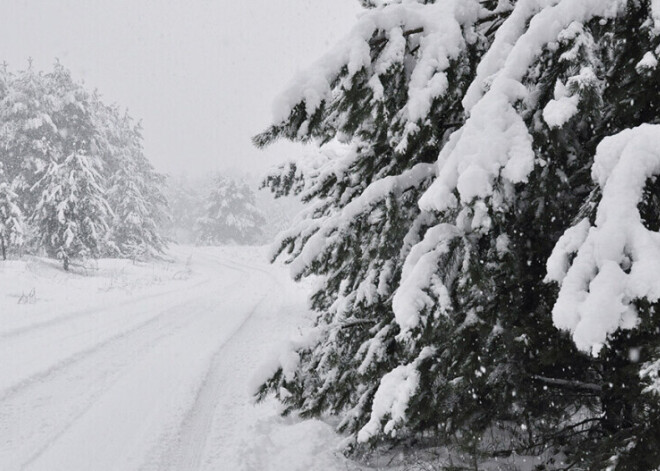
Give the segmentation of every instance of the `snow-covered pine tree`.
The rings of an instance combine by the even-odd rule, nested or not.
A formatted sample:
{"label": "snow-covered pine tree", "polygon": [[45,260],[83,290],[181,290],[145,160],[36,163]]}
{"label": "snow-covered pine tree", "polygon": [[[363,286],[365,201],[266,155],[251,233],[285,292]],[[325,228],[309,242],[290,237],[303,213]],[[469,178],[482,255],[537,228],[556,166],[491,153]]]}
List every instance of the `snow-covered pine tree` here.
{"label": "snow-covered pine tree", "polygon": [[[19,199],[13,187],[12,182],[6,174],[4,168],[9,162],[7,154],[0,151],[0,254],[5,261],[7,257],[7,251],[13,248],[21,246],[24,241],[25,229],[23,213],[20,208]],[[0,119],[2,119],[2,114],[3,106],[10,92],[10,82],[11,78],[5,63],[0,68]],[[0,137],[4,131],[4,129],[0,131]]]}
{"label": "snow-covered pine tree", "polygon": [[54,140],[59,138],[52,124],[51,115],[53,100],[50,93],[45,75],[34,69],[31,63],[26,69],[13,74],[8,71],[6,65],[2,67],[2,81],[5,91],[0,102],[0,146],[3,164],[6,177],[12,184],[14,190],[17,194],[28,218],[39,196],[32,193],[31,189],[36,181],[36,174],[44,170],[50,155],[55,151],[53,147]]}
{"label": "snow-covered pine tree", "polygon": [[99,131],[95,126],[90,95],[78,84],[72,80],[69,72],[58,63],[52,72],[44,76],[48,92],[34,100],[50,107],[39,122],[34,123],[35,129],[46,128],[40,140],[44,151],[41,157],[42,168],[37,168],[35,181],[30,190],[38,196],[30,221],[34,227],[38,246],[48,254],[61,260],[65,269],[69,268],[72,258],[98,256],[103,248],[112,212],[107,202],[101,174],[102,164],[99,142]]}
{"label": "snow-covered pine tree", "polygon": [[[433,362],[432,350],[409,348],[396,337],[400,330],[392,308],[392,298],[401,278],[407,254],[436,220],[435,214],[420,211],[417,202],[433,179],[435,159],[454,130],[459,129],[465,119],[460,103],[476,72],[477,59],[490,40],[494,22],[501,21],[497,12],[484,13],[479,2],[439,2],[435,3],[396,2],[365,14],[351,35],[286,93],[278,124],[256,139],[257,145],[265,144],[280,136],[292,139],[315,139],[323,143],[322,158],[302,170],[294,164],[266,180],[277,191],[302,191],[303,201],[314,202],[307,218],[283,236],[276,252],[288,251],[295,277],[322,274],[327,282],[312,295],[313,307],[319,312],[318,329],[314,342],[298,349],[302,359],[298,372],[278,372],[268,384],[276,391],[285,391],[284,402],[308,415],[329,411],[343,416],[340,428],[356,433],[363,429],[362,440],[376,434],[380,416],[366,427],[379,384],[390,372],[407,384],[411,392],[417,390],[417,366],[425,367]],[[443,409],[423,408],[408,425],[413,429],[437,429]],[[442,292],[431,290],[417,301],[432,307]],[[405,401],[387,427],[388,432],[405,419]],[[460,257],[447,257],[447,278],[461,265]],[[448,380],[442,393],[449,403],[451,385]],[[447,328],[427,332],[431,335],[443,335]],[[393,405],[391,391],[384,400]],[[389,414],[386,405],[379,408]]]}
{"label": "snow-covered pine tree", "polygon": [[97,160],[87,155],[76,153],[72,153],[61,162],[52,161],[35,186],[39,191],[41,198],[37,203],[32,219],[32,223],[38,235],[37,239],[40,247],[49,255],[62,261],[64,269],[68,270],[72,259],[79,258],[98,257],[106,243],[104,237],[108,231],[108,225],[112,212],[105,198],[105,190],[99,185],[100,175],[97,170],[98,164]]}
{"label": "snow-covered pine tree", "polygon": [[[637,126],[658,121],[657,58],[660,48],[660,4],[651,1],[591,0],[448,1],[362,1],[372,10],[362,16],[352,34],[291,87],[284,95],[273,127],[254,140],[262,146],[279,137],[320,142],[322,155],[316,162],[286,166],[266,180],[277,193],[299,192],[311,205],[305,220],[282,236],[274,255],[287,253],[295,277],[323,274],[324,284],[311,298],[318,315],[315,331],[295,345],[295,363],[289,354],[259,393],[274,391],[287,406],[309,416],[329,412],[342,416],[340,428],[351,431],[359,442],[415,436],[434,436],[434,443],[446,443],[460,434],[478,446],[481,433],[490,427],[509,428],[517,440],[496,446],[522,453],[540,453],[550,448],[566,452],[568,466],[586,469],[655,469],[660,463],[660,424],[658,305],[658,256],[658,197],[655,128]],[[547,276],[563,285],[558,296]],[[554,326],[573,332],[573,341]]]}
{"label": "snow-covered pine tree", "polygon": [[18,197],[11,187],[10,183],[5,178],[0,164],[0,254],[3,260],[7,260],[7,253],[10,249],[19,247],[23,244],[25,231],[23,214],[18,204]]}
{"label": "snow-covered pine tree", "polygon": [[134,124],[128,114],[120,115],[116,109],[97,103],[99,114],[106,116],[104,126],[106,137],[104,148],[108,150],[105,156],[108,192],[108,201],[114,214],[110,240],[120,256],[135,258],[152,257],[162,255],[166,243],[160,235],[161,227],[168,217],[167,212],[167,201],[163,193],[164,177],[156,172],[145,156],[143,150],[140,124]]}
{"label": "snow-covered pine tree", "polygon": [[195,228],[198,243],[207,245],[222,244],[253,244],[259,242],[263,225],[265,221],[263,214],[255,205],[255,194],[246,183],[237,181],[231,178],[218,175],[214,178],[210,192],[206,199],[204,214],[196,222]]}

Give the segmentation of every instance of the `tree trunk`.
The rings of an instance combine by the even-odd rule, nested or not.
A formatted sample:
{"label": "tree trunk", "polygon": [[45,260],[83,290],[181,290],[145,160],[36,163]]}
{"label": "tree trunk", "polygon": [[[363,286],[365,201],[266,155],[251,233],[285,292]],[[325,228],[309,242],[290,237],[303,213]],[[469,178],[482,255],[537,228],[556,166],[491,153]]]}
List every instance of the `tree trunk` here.
{"label": "tree trunk", "polygon": [[7,261],[6,260],[6,249],[5,240],[3,236],[0,236],[0,243],[3,260]]}

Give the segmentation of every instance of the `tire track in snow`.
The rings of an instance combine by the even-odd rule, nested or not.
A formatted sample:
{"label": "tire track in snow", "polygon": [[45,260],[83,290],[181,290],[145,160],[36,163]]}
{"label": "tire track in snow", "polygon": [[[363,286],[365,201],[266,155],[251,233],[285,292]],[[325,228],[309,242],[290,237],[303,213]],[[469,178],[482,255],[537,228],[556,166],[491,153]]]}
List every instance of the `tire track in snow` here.
{"label": "tire track in snow", "polygon": [[[216,408],[221,404],[225,407],[234,396],[223,388],[236,372],[235,367],[244,361],[228,364],[224,357],[229,347],[231,357],[236,359],[237,342],[245,341],[247,326],[262,309],[263,303],[274,289],[276,302],[283,286],[269,271],[237,259],[220,256],[212,253],[200,253],[203,258],[198,265],[209,278],[192,287],[142,298],[99,309],[106,313],[139,306],[148,309],[147,299],[171,296],[177,301],[176,305],[161,306],[158,312],[144,312],[139,322],[120,332],[111,332],[96,343],[71,355],[55,358],[47,366],[0,392],[0,469],[8,471],[34,465],[38,469],[51,469],[83,470],[79,467],[60,468],[51,458],[56,457],[68,462],[62,451],[76,449],[74,437],[84,437],[84,431],[93,431],[94,435],[103,434],[89,426],[108,427],[114,421],[96,420],[110,418],[117,405],[126,405],[132,411],[141,413],[151,407],[143,392],[138,401],[147,408],[140,409],[131,404],[132,396],[129,387],[138,383],[148,369],[168,369],[167,361],[159,361],[162,352],[168,358],[186,344],[196,349],[197,332],[206,336],[198,358],[185,358],[185,367],[177,366],[183,387],[166,399],[150,395],[160,403],[147,431],[153,438],[138,434],[132,438],[133,429],[125,429],[123,437],[130,446],[120,451],[133,456],[124,460],[118,468],[103,468],[103,458],[89,460],[94,466],[83,469],[136,469],[149,458],[149,450],[164,450],[154,442],[159,436],[168,439],[165,443],[175,446],[180,452],[153,456],[171,458],[184,467],[169,468],[190,471],[200,467]],[[46,335],[66,333],[65,324],[77,329],[86,324],[73,322],[70,314],[67,318],[54,319],[46,325],[26,326],[21,334],[7,337],[18,345],[36,340],[58,341]],[[19,452],[8,451],[12,462],[5,461],[2,447],[11,443],[2,438],[3,426],[23,416],[35,421],[18,434],[9,433],[14,443],[26,442]],[[257,292],[267,293],[248,303],[243,301],[245,289],[236,286],[241,283],[245,286],[257,286]],[[229,324],[240,322],[227,333],[217,321],[218,315],[228,315]],[[111,324],[98,314],[95,321],[103,329]],[[43,403],[53,400],[68,410],[64,412]],[[85,310],[73,314],[82,318],[97,311]],[[161,391],[167,397],[170,391],[147,386],[150,391]],[[166,404],[178,405],[174,408],[166,407],[167,415],[159,416]],[[228,269],[248,276],[228,276]],[[213,343],[213,332],[218,332],[219,345]],[[181,390],[190,388],[190,395],[183,395]],[[34,403],[36,412],[25,411]],[[60,388],[56,394],[48,387]]]}
{"label": "tire track in snow", "polygon": [[215,409],[218,403],[222,386],[226,384],[227,372],[223,371],[224,353],[225,347],[244,331],[249,322],[262,305],[268,295],[264,293],[242,322],[226,341],[221,344],[213,356],[210,367],[199,389],[193,405],[182,422],[176,442],[171,447],[172,453],[157,469],[177,471],[184,470],[200,470],[204,451],[212,424]]}
{"label": "tire track in snow", "polygon": [[[180,302],[181,296],[194,297],[200,294],[197,289],[211,284],[215,290],[217,279],[207,278],[202,281],[175,291],[166,292],[127,301],[99,310],[110,313],[128,307],[129,315],[139,314],[137,307],[149,312],[148,300],[174,295],[180,299],[176,305],[161,309],[147,320],[63,359],[23,379],[0,393],[0,462],[3,470],[24,468],[18,464],[28,462],[36,458],[71,427],[94,403],[103,394],[103,388],[109,388],[121,377],[122,369],[156,346],[160,342],[176,333],[177,329],[189,323],[198,313],[189,310],[190,300]],[[18,337],[32,334],[46,327],[59,326],[63,322],[47,322],[35,329],[24,329]],[[66,385],[67,392],[59,395],[51,390],[59,385]],[[223,268],[241,273],[246,270],[223,264]],[[88,309],[74,313],[76,318],[94,312]],[[224,288],[231,290],[241,280],[237,280]],[[63,339],[49,338],[50,342]],[[69,322],[74,316],[67,316]],[[112,324],[118,324],[114,318]],[[34,403],[33,407],[25,406]],[[60,317],[57,321],[65,320]]]}
{"label": "tire track in snow", "polygon": [[[131,335],[139,335],[153,325],[157,324],[162,320],[161,316],[171,312],[178,312],[178,309],[186,304],[186,302],[180,302],[175,306],[154,314],[146,320],[133,325],[124,330],[109,336],[99,342],[95,343],[91,346],[78,351],[55,362],[42,369],[39,369],[16,383],[0,391],[0,404],[9,398],[35,382],[44,382],[52,375],[69,367],[103,349],[107,348]],[[50,339],[53,340],[62,340],[60,339]]]}
{"label": "tire track in snow", "polygon": [[[115,311],[123,307],[130,306],[140,302],[145,302],[167,297],[172,296],[173,291],[169,290],[156,293],[135,299],[130,299],[104,307],[91,307],[75,311],[69,314],[45,321],[16,328],[12,330],[0,333],[0,341],[2,341],[25,335],[32,334],[36,331],[62,325],[80,318],[85,318],[89,319],[92,316],[100,316],[109,312]],[[215,281],[211,278],[207,277],[205,279],[194,284],[185,286],[176,290],[177,293],[184,293],[195,289],[207,283]],[[241,272],[246,272],[242,268],[229,265],[218,260],[217,263],[225,268]]]}
{"label": "tire track in snow", "polygon": [[[231,421],[242,407],[253,407],[248,396],[243,394],[242,388],[245,384],[234,385],[233,381],[238,372],[250,374],[251,368],[262,359],[254,360],[254,355],[238,353],[245,349],[252,353],[253,347],[247,339],[255,324],[263,321],[257,318],[264,313],[264,303],[269,300],[275,301],[267,306],[270,315],[278,315],[282,302],[282,295],[286,295],[283,284],[271,272],[240,260],[232,260],[233,263],[246,268],[253,273],[268,277],[268,283],[252,283],[256,286],[267,286],[265,293],[258,298],[243,321],[219,347],[214,354],[203,381],[200,385],[193,403],[184,416],[176,433],[164,436],[157,448],[152,454],[156,459],[141,466],[140,471],[178,471],[182,470],[193,471],[204,469],[204,460],[209,447],[227,446],[222,443],[209,443],[214,424],[220,414],[223,419],[229,418],[228,429],[237,425]],[[234,390],[237,385],[239,389],[239,394]]]}
{"label": "tire track in snow", "polygon": [[[142,359],[149,355],[154,355],[160,350],[160,346],[177,337],[182,329],[189,329],[197,323],[203,323],[204,319],[199,316],[200,311],[192,308],[195,303],[185,302],[174,308],[168,310],[168,314],[172,314],[171,329],[163,335],[153,344],[152,348],[147,349],[141,357],[137,358],[133,357],[132,361],[127,362],[123,372],[119,375],[110,383],[91,401],[87,405],[84,410],[81,410],[57,435],[53,436],[45,443],[24,464],[24,468],[27,469],[34,463],[40,460],[44,454],[57,444],[60,439],[66,436],[69,431],[74,428],[77,424],[110,391],[129,374],[131,368],[142,361]],[[240,279],[226,287],[230,290],[240,283]],[[183,311],[183,320],[178,318]],[[126,399],[131,399],[130,394],[126,394]],[[200,306],[205,306],[206,302],[200,302]],[[142,340],[141,336],[137,335],[138,340]],[[155,429],[153,433],[159,433]]]}
{"label": "tire track in snow", "polygon": [[[210,288],[203,289],[219,281],[212,276],[207,276],[204,280],[187,287],[159,295],[135,299],[129,302],[99,310],[88,315],[77,313],[75,319],[68,319],[68,322],[53,322],[43,328],[30,329],[23,332],[22,336],[6,339],[0,343],[0,352],[5,351],[11,360],[0,365],[0,402],[34,381],[44,381],[53,373],[109,344],[120,340],[122,336],[146,327],[157,321],[158,317],[171,308],[172,304],[176,308],[204,295]],[[214,273],[218,273],[217,265],[244,274],[246,270],[217,262],[204,266],[207,271],[211,266]],[[24,342],[23,336],[29,336],[33,344],[35,335],[42,337],[45,348],[35,350],[30,342]],[[165,304],[154,313],[153,298],[165,302],[171,299],[176,303]],[[64,356],[62,349],[58,345],[64,345]]]}
{"label": "tire track in snow", "polygon": [[[89,319],[92,316],[98,316],[124,307],[133,305],[137,302],[143,302],[173,295],[171,291],[167,291],[135,299],[131,299],[98,309],[93,307],[76,311],[69,314],[41,322],[20,327],[6,332],[0,333],[0,341],[8,340],[13,338],[32,334],[37,331],[64,324],[78,319],[84,317]],[[211,280],[205,280],[181,289],[181,291],[192,290]]]}
{"label": "tire track in snow", "polygon": [[[217,349],[216,338],[230,338],[232,333],[223,330],[224,325],[243,321],[244,303],[241,290],[237,285],[248,282],[245,276],[227,276],[227,265],[210,261],[217,271],[220,265],[218,284],[210,285],[189,305],[184,303],[199,321],[192,322],[179,329],[157,348],[130,366],[122,377],[108,388],[64,430],[45,445],[34,455],[29,464],[29,469],[82,469],[83,463],[93,463],[96,469],[137,469],[145,460],[146,452],[151,449],[155,439],[172,424],[174,417],[179,417],[176,423],[180,423],[186,409],[181,409],[199,388],[198,384],[203,383],[208,367],[200,369],[206,362],[211,363]],[[119,430],[109,429],[107,434],[101,440],[108,439],[108,444],[93,438],[99,433],[96,424],[108,424],[115,423]],[[225,320],[221,314],[225,307],[240,308]],[[112,416],[114,411],[130,419],[118,422]],[[84,442],[90,437],[91,432],[93,448],[85,450]],[[82,448],[82,457],[70,450]],[[173,388],[163,388],[163,384],[171,384]],[[149,376],[147,383],[140,385]]]}
{"label": "tire track in snow", "polygon": [[[154,348],[159,343],[175,333],[177,327],[187,324],[195,314],[191,312],[182,315],[172,315],[145,334],[142,328],[124,336],[110,348],[100,349],[94,354],[85,356],[64,366],[50,375],[45,381],[33,381],[14,391],[14,395],[1,399],[3,413],[0,413],[0,441],[3,445],[0,449],[12,454],[12,461],[19,470],[35,459],[74,424],[96,401],[105,390],[111,387],[121,377],[122,369]],[[22,410],[20,404],[34,404],[30,410]],[[1,457],[6,453],[0,453],[0,463],[5,461]],[[13,470],[12,463],[7,463],[7,467]],[[20,429],[20,436],[15,436]]]}

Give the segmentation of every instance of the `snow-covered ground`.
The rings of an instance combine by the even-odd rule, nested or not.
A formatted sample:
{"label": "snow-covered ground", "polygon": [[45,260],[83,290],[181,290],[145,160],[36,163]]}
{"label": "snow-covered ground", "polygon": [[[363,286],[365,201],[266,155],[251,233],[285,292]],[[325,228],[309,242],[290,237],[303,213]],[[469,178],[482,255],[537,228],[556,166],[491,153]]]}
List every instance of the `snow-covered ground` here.
{"label": "snow-covered ground", "polygon": [[253,375],[278,346],[306,322],[305,290],[291,282],[285,269],[268,264],[262,247],[204,248],[176,247],[171,250],[173,261],[143,264],[107,259],[76,273],[64,273],[55,262],[35,258],[0,263],[0,470],[88,471],[117,470],[281,470],[294,471],[355,469],[336,451],[339,440],[330,426],[318,420],[304,421],[280,418],[275,401],[254,405],[249,386]]}

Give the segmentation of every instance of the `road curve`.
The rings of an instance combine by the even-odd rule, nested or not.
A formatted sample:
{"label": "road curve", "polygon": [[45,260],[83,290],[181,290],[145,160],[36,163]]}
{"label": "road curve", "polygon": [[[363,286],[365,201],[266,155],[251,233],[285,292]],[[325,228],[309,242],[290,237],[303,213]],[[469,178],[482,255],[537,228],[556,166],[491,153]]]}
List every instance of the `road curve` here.
{"label": "road curve", "polygon": [[[0,443],[0,470],[95,471],[240,469],[240,450],[246,433],[244,416],[254,412],[246,386],[252,372],[279,338],[286,335],[279,319],[295,289],[273,273],[267,264],[234,257],[227,251],[219,253],[209,249],[198,249],[194,256],[194,268],[200,281],[172,291],[84,311],[64,312],[52,320],[6,333],[0,339]],[[233,467],[225,467],[233,459]]]}

